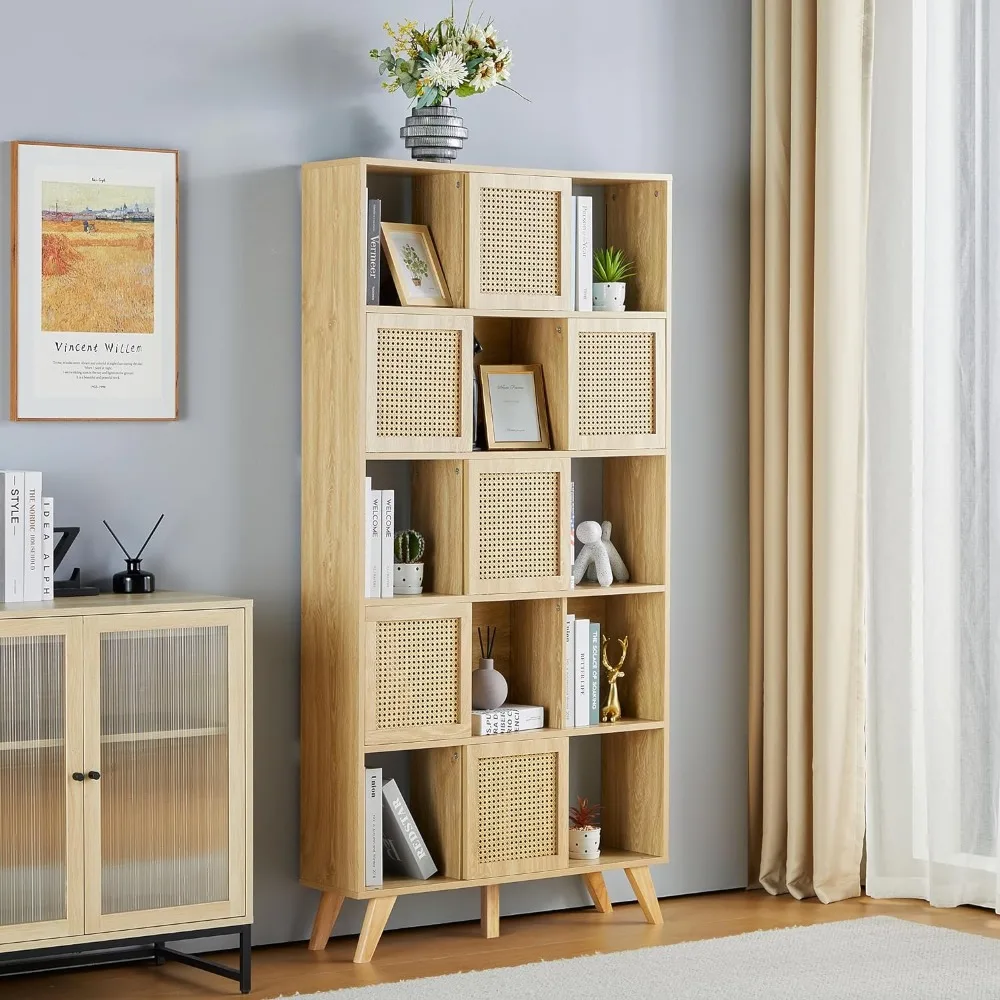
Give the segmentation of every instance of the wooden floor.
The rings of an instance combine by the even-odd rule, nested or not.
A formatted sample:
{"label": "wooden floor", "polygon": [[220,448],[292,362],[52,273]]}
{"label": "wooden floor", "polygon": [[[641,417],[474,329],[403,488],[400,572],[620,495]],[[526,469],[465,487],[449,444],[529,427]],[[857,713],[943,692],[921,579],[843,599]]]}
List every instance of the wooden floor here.
{"label": "wooden floor", "polygon": [[[978,908],[934,909],[922,902],[860,899],[829,905],[772,897],[761,891],[741,891],[661,900],[664,923],[658,927],[647,925],[637,904],[616,905],[613,914],[602,915],[590,909],[502,919],[500,938],[488,941],[481,937],[478,922],[385,933],[371,965],[353,965],[354,938],[335,938],[323,953],[309,953],[304,943],[255,949],[253,966],[254,998],[266,998],[481,969],[738,934],[750,931],[849,919],[883,914],[1000,938],[1000,917]],[[204,1000],[240,995],[234,984],[178,965],[126,967],[0,980],[0,1000],[39,1000],[46,997],[86,1000],[152,1000],[159,997]]]}

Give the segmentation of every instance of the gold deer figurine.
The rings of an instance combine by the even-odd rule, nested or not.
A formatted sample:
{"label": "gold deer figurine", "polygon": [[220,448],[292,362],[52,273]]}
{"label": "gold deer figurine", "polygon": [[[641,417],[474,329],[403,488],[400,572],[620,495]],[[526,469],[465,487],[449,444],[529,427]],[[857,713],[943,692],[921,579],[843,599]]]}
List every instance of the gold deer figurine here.
{"label": "gold deer figurine", "polygon": [[607,637],[602,635],[602,644],[601,648],[602,664],[605,670],[609,688],[607,700],[601,712],[601,722],[606,723],[616,723],[621,717],[621,708],[618,695],[617,686],[617,680],[625,674],[622,668],[626,658],[628,647],[628,636],[618,640],[621,650],[621,655],[617,665],[611,665],[608,661],[606,650],[608,641]]}

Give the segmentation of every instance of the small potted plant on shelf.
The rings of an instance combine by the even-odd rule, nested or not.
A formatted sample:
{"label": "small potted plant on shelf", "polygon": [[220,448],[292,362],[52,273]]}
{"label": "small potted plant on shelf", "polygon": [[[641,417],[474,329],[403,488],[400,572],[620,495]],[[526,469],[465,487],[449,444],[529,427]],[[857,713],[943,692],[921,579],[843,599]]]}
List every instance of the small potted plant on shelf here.
{"label": "small potted plant on shelf", "polygon": [[600,804],[590,804],[586,798],[578,798],[577,806],[570,808],[569,858],[577,860],[597,860],[600,856],[600,838],[601,830],[598,822],[600,810]]}
{"label": "small potted plant on shelf", "polygon": [[394,535],[394,557],[393,590],[394,595],[419,595],[423,589],[424,565],[422,561],[426,547],[425,539],[421,533],[412,529],[407,529]]}
{"label": "small potted plant on shelf", "polygon": [[626,280],[635,275],[633,264],[627,260],[621,250],[609,245],[606,249],[595,251],[593,265],[593,311],[625,311]]}

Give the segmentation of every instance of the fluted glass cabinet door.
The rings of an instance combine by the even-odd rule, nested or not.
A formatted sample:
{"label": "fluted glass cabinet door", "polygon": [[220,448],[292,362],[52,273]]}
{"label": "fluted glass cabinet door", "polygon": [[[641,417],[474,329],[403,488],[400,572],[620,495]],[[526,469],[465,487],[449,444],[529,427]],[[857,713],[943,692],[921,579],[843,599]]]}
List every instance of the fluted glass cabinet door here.
{"label": "fluted glass cabinet door", "polygon": [[247,788],[244,621],[242,609],[97,616],[85,622],[86,700],[87,933],[245,915],[246,911],[245,857]]}
{"label": "fluted glass cabinet door", "polygon": [[83,783],[71,776],[81,770],[83,751],[81,624],[79,618],[0,619],[0,943],[52,939],[84,932],[83,874]]}

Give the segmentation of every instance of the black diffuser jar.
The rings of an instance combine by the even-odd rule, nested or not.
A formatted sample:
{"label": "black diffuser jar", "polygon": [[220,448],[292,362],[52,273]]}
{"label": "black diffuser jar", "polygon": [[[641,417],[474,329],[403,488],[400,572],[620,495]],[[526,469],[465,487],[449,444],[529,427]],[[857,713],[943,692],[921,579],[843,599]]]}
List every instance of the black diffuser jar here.
{"label": "black diffuser jar", "polygon": [[114,593],[133,594],[153,593],[155,589],[155,577],[153,573],[141,570],[141,559],[128,558],[126,562],[126,570],[114,574],[112,584]]}

